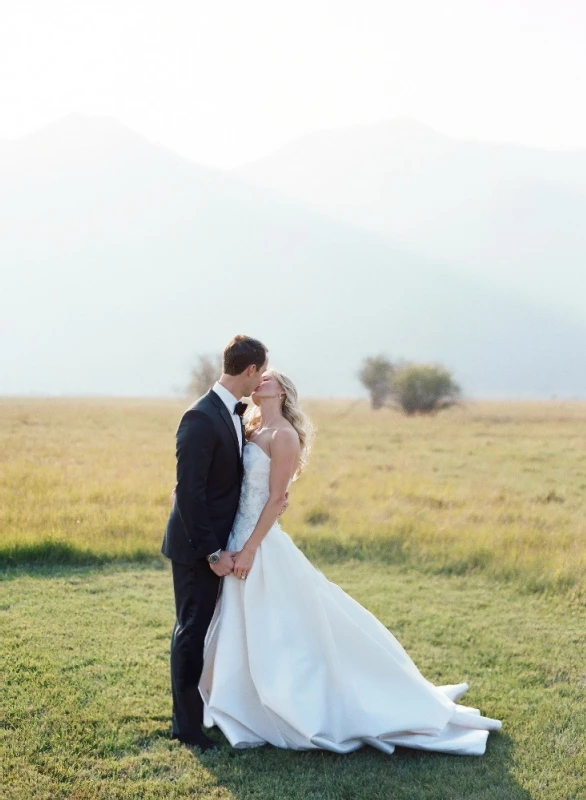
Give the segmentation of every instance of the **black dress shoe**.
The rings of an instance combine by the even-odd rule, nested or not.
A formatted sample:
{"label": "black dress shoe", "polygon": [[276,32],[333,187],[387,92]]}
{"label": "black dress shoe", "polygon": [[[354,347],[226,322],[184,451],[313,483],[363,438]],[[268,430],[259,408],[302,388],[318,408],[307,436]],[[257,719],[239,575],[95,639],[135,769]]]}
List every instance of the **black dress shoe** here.
{"label": "black dress shoe", "polygon": [[189,746],[196,746],[200,748],[202,752],[204,752],[218,749],[218,744],[201,732],[199,735],[185,736],[173,733],[171,735],[171,739],[176,739]]}

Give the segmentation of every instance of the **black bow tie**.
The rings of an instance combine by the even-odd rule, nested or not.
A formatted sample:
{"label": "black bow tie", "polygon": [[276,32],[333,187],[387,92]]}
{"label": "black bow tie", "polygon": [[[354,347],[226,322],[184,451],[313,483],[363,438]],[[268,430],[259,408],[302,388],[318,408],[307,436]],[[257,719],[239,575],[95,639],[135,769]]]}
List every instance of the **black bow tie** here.
{"label": "black bow tie", "polygon": [[241,418],[249,406],[245,403],[238,401],[235,406],[234,409],[233,414],[238,414]]}

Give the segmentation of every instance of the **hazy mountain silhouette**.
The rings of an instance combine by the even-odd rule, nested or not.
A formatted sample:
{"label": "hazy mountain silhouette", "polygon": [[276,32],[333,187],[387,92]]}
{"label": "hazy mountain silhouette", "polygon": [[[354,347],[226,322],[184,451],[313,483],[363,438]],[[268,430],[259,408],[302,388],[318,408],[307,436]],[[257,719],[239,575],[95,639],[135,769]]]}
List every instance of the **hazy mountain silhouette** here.
{"label": "hazy mountain silhouette", "polygon": [[461,276],[447,265],[412,254],[382,235],[361,230],[254,186],[227,172],[198,167],[107,119],[70,116],[17,142],[0,142],[0,335],[2,339],[0,393],[40,393],[164,395],[185,384],[194,355],[219,350],[236,331],[258,336],[270,346],[272,362],[290,373],[304,395],[350,396],[362,391],[355,374],[363,356],[385,351],[389,356],[443,361],[471,396],[571,396],[583,393],[586,370],[585,328],[486,281]]}
{"label": "hazy mountain silhouette", "polygon": [[549,307],[554,306],[578,319],[586,320],[586,156],[586,150],[557,152],[514,145],[455,140],[409,118],[311,134],[293,142],[275,153],[236,172],[254,184],[277,191],[336,218],[388,236],[411,251],[436,260],[445,261],[469,275],[481,275],[500,282]]}

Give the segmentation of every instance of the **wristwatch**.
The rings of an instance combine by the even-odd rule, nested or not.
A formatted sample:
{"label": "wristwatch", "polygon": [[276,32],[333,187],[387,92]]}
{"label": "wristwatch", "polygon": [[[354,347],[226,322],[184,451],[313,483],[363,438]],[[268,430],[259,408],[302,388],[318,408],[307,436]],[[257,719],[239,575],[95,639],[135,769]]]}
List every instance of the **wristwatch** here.
{"label": "wristwatch", "polygon": [[211,564],[217,563],[219,561],[222,550],[218,548],[218,550],[211,554],[206,556],[207,561]]}

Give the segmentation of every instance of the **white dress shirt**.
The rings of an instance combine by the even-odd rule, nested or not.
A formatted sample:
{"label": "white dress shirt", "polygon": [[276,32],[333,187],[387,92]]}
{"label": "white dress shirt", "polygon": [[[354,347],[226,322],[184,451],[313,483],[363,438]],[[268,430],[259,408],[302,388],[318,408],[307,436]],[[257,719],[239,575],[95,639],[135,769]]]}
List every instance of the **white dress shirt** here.
{"label": "white dress shirt", "polygon": [[213,391],[218,394],[221,399],[224,403],[232,419],[238,439],[241,455],[243,446],[242,439],[241,419],[239,415],[234,413],[235,406],[238,401],[229,390],[224,387],[218,380],[213,387]]}

